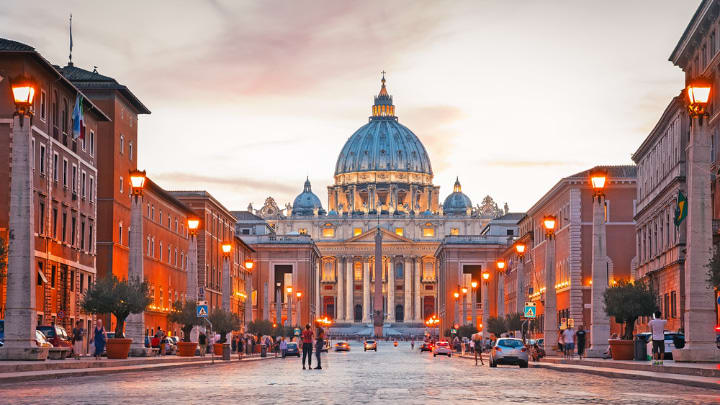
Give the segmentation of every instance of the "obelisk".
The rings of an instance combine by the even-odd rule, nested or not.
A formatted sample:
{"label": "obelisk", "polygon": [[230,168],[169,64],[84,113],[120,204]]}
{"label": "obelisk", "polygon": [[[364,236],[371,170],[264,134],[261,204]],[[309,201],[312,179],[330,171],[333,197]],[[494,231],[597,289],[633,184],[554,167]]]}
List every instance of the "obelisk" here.
{"label": "obelisk", "polygon": [[374,333],[375,338],[380,338],[383,334],[384,313],[383,306],[382,271],[383,271],[382,254],[382,236],[380,227],[378,226],[375,238],[375,252],[374,297],[374,309],[373,313]]}

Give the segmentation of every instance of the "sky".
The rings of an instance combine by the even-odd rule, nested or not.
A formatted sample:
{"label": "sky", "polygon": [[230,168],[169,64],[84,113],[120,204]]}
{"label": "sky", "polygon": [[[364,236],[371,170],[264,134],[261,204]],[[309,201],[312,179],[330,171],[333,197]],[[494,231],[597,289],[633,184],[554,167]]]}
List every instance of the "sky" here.
{"label": "sky", "polygon": [[435,184],[441,186],[441,199],[451,192],[456,175],[474,205],[490,194],[501,207],[506,201],[512,211],[526,211],[560,179],[599,164],[632,164],[631,156],[656,123],[668,102],[684,88],[684,73],[667,60],[701,0],[628,0],[320,1],[66,1],[4,0],[0,21],[0,36],[32,45],[52,63],[66,65],[68,58],[68,16],[73,15],[73,61],[76,66],[108,75],[126,85],[153,113],[139,117],[139,167],[166,189],[207,190],[231,210],[244,210],[250,202],[258,209],[269,195],[282,207],[300,193],[306,176],[327,209],[327,186],[332,184],[337,156],[350,135],[367,122],[374,96],[379,92],[381,71],[387,71],[387,88],[393,97],[399,122],[411,129],[425,145],[431,160]]}

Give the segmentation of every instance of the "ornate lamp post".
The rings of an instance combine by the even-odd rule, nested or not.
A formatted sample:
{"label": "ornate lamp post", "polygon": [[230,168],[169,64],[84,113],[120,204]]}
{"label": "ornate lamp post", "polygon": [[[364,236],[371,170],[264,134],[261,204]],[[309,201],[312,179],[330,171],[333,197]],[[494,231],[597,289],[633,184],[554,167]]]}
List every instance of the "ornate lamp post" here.
{"label": "ornate lamp post", "polygon": [[488,289],[490,277],[490,273],[487,271],[482,272],[482,287],[481,291],[482,305],[482,320],[481,322],[483,326],[482,335],[483,339],[487,338],[485,331],[484,325],[486,325],[489,317],[489,308]]}
{"label": "ornate lamp post", "polygon": [[222,287],[222,308],[226,311],[230,311],[231,282],[230,279],[230,258],[232,250],[232,242],[226,242],[221,245],[221,247],[223,254]]}
{"label": "ornate lamp post", "polygon": [[472,316],[472,323],[473,327],[477,327],[477,292],[478,282],[472,279],[471,284],[471,294]]}
{"label": "ornate lamp post", "polygon": [[291,287],[287,287],[286,289],[288,302],[287,303],[287,318],[288,326],[292,326],[293,325],[292,318],[292,304],[293,288]]}
{"label": "ornate lamp post", "polygon": [[591,288],[591,301],[592,305],[591,316],[591,329],[590,333],[591,345],[588,351],[588,357],[602,357],[607,352],[610,333],[610,326],[609,319],[604,310],[604,294],[608,286],[608,273],[606,241],[605,195],[604,191],[608,181],[608,174],[606,170],[594,169],[589,173],[589,180],[593,193],[593,201],[597,200],[597,204],[593,204],[592,253],[592,271],[591,278],[593,282]]}
{"label": "ornate lamp post", "polygon": [[526,245],[518,241],[514,246],[518,258],[517,262],[516,273],[516,312],[523,313],[524,309],[524,300],[526,292],[524,285],[524,257],[526,250]]}
{"label": "ornate lamp post", "polygon": [[497,272],[497,287],[495,290],[497,293],[496,301],[497,305],[497,316],[501,318],[504,317],[504,281],[505,273],[507,270],[507,264],[502,258],[496,262]]}
{"label": "ornate lamp post", "polygon": [[687,148],[687,185],[688,189],[687,232],[686,242],[687,250],[684,275],[685,291],[685,307],[684,326],[686,343],[684,348],[673,350],[673,360],[678,361],[720,361],[720,353],[715,346],[714,341],[715,334],[712,327],[715,323],[715,306],[713,290],[708,287],[706,281],[706,267],[712,256],[712,207],[711,182],[709,176],[711,172],[711,158],[708,104],[713,91],[711,79],[698,78],[689,82],[685,92],[687,97],[688,107],[691,123],[690,138]]}
{"label": "ornate lamp post", "polygon": [[546,215],[543,219],[543,226],[545,230],[546,239],[545,266],[545,291],[544,314],[544,345],[547,352],[555,349],[557,345],[558,335],[557,309],[555,283],[555,245],[554,238],[557,221],[556,217],[551,215]]}
{"label": "ornate lamp post", "polygon": [[[252,313],[252,309],[253,304],[252,299],[252,275],[247,274],[245,283],[246,295],[248,297],[245,302],[245,318],[247,322],[253,321]],[[244,265],[245,269],[251,273],[254,267],[254,262],[250,258],[246,258]]]}
{"label": "ornate lamp post", "polygon": [[459,325],[459,304],[458,300],[460,296],[460,292],[454,292],[453,295],[455,300],[454,317],[454,321],[453,326],[458,325]]}
{"label": "ornate lamp post", "polygon": [[[129,175],[130,179],[132,195],[131,200],[131,226],[129,234],[129,258],[128,279],[144,280],[143,259],[143,224],[142,215],[143,193],[146,181],[146,171],[131,170]],[[136,314],[130,314],[127,319],[126,326],[126,336],[132,339],[130,351],[131,355],[136,356],[146,356],[148,352],[144,345],[145,328],[144,327],[144,312]]]}
{"label": "ornate lamp post", "polygon": [[35,342],[35,330],[37,325],[35,283],[38,270],[35,263],[34,215],[33,186],[31,159],[31,125],[24,126],[25,117],[32,119],[32,107],[37,86],[33,80],[22,75],[11,82],[12,93],[16,108],[12,124],[12,167],[9,194],[10,198],[9,215],[9,240],[7,270],[7,292],[4,339],[4,347],[0,349],[0,359],[15,360],[45,360],[48,355],[48,348],[38,348]]}
{"label": "ornate lamp post", "polygon": [[[187,227],[189,235],[189,243],[187,257],[187,268],[186,289],[187,299],[191,301],[199,301],[204,300],[204,291],[201,293],[199,288],[197,264],[197,233],[200,223],[200,219],[196,217],[191,216],[187,218]],[[191,332],[191,341],[197,342],[199,337],[199,331],[197,326],[194,326]]]}
{"label": "ornate lamp post", "polygon": [[467,310],[466,306],[467,302],[467,296],[468,290],[465,286],[461,288],[462,298],[462,302],[461,321],[460,326],[461,326],[465,325],[467,318],[468,313]]}
{"label": "ornate lamp post", "polygon": [[[296,291],[295,296],[297,300],[297,317],[298,325],[302,326],[301,298],[302,298],[303,293],[300,291]],[[292,326],[292,325],[293,324],[289,325]]]}

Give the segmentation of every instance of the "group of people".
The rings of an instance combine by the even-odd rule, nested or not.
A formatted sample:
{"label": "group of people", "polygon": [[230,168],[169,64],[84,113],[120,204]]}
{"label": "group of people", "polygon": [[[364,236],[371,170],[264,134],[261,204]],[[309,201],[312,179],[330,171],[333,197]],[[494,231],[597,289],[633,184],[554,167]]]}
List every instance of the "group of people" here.
{"label": "group of people", "polygon": [[306,324],[305,329],[301,332],[302,348],[302,368],[306,370],[305,363],[307,358],[307,369],[312,369],[312,360],[313,342],[315,345],[315,352],[317,365],[314,369],[322,369],[321,362],[321,353],[325,343],[325,334],[323,329],[318,327],[317,330],[317,337],[312,330],[310,324]]}
{"label": "group of people", "polygon": [[[93,356],[99,360],[104,353],[107,340],[107,335],[102,319],[97,319],[90,342],[93,348]],[[77,320],[75,325],[72,330],[72,336],[71,341],[73,349],[73,355],[76,360],[79,360],[84,353],[84,338],[86,334],[86,330],[84,329],[82,320]]]}
{"label": "group of people", "polygon": [[577,353],[579,358],[582,359],[584,355],[585,350],[587,333],[581,324],[576,332],[572,326],[569,326],[559,332],[558,341],[558,348],[563,354],[564,358],[573,358],[575,350],[577,346]]}

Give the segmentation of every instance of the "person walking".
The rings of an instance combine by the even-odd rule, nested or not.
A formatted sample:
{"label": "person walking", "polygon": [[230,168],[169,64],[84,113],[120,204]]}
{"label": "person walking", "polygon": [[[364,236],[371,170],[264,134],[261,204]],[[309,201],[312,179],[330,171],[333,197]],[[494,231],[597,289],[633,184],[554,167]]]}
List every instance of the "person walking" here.
{"label": "person walking", "polygon": [[105,328],[104,330],[102,319],[97,319],[96,324],[94,331],[94,338],[93,336],[95,350],[94,353],[95,359],[99,360],[105,350],[105,346],[107,338]]}
{"label": "person walking", "polygon": [[478,357],[480,359],[480,363],[484,366],[484,363],[482,357],[482,351],[483,346],[482,339],[482,334],[478,332],[477,332],[472,335],[472,340],[474,345],[474,349],[475,365],[477,366],[478,361]]}
{"label": "person walking", "polygon": [[287,349],[287,342],[283,336],[280,341],[279,347],[281,352],[281,357],[284,359],[286,357]]}
{"label": "person walking", "polygon": [[301,333],[303,355],[302,360],[303,369],[306,369],[305,365],[305,361],[307,357],[308,369],[312,369],[311,363],[312,361],[312,350],[314,335],[310,324],[306,324],[305,330]]}
{"label": "person walking", "polygon": [[322,350],[324,346],[324,342],[325,336],[324,331],[322,328],[318,328],[317,331],[317,335],[316,344],[315,348],[316,356],[317,367],[314,368],[317,370],[322,369],[321,364],[321,356]]}
{"label": "person walking", "polygon": [[568,326],[563,332],[564,348],[564,353],[566,358],[571,358],[573,357],[575,338],[575,332],[572,326]]}
{"label": "person walking", "polygon": [[586,342],[587,333],[584,329],[582,325],[580,325],[577,332],[576,331],[576,336],[577,352],[580,360],[582,360],[584,353]]}
{"label": "person walking", "polygon": [[558,350],[564,357],[565,353],[565,349],[563,331],[565,330],[560,330],[558,333],[558,342],[557,344]]}
{"label": "person walking", "polygon": [[205,356],[207,349],[206,350],[207,343],[207,338],[205,334],[206,333],[200,332],[198,340],[200,352],[202,357],[206,357]]}
{"label": "person walking", "polygon": [[661,318],[662,314],[659,310],[655,312],[652,320],[647,323],[651,330],[653,346],[652,347],[652,351],[653,365],[663,365],[665,347],[664,338],[665,340],[664,332],[667,321]]}
{"label": "person walking", "polygon": [[412,339],[411,342],[411,351],[414,350],[414,344],[415,346],[414,342],[414,339]]}
{"label": "person walking", "polygon": [[72,331],[72,340],[74,356],[77,361],[83,353],[83,346],[84,330],[82,326],[82,320],[78,320],[75,326]]}

